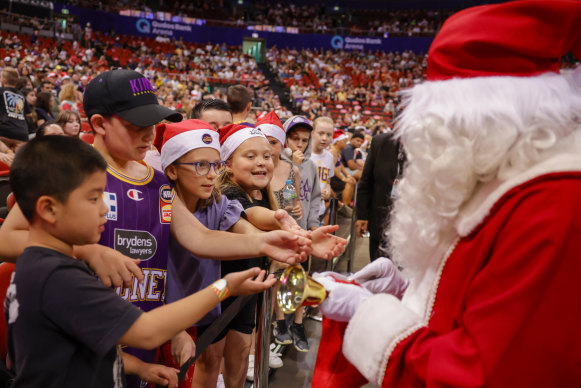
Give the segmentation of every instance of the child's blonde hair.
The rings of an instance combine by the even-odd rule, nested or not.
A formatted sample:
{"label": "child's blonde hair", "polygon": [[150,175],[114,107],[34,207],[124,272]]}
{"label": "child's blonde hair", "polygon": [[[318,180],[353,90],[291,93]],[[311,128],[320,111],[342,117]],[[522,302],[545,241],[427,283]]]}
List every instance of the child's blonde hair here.
{"label": "child's blonde hair", "polygon": [[330,117],[324,116],[320,116],[322,117],[317,117],[313,122],[313,130],[316,130],[317,126],[322,123],[327,123],[334,127],[334,122]]}

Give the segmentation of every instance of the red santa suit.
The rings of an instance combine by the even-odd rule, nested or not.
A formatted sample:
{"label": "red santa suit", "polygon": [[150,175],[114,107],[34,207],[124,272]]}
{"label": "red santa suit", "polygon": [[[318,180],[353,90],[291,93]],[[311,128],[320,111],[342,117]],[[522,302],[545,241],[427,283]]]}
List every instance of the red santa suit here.
{"label": "red santa suit", "polygon": [[[434,138],[454,142],[442,134],[462,136],[474,130],[467,123],[475,123],[484,131],[512,126],[520,126],[502,153],[486,154],[486,136],[465,138],[482,142],[469,147],[474,153],[466,158],[466,163],[473,163],[473,173],[465,176],[478,182],[459,208],[450,227],[439,233],[439,243],[430,253],[401,300],[389,294],[374,295],[361,304],[347,325],[325,322],[313,382],[314,387],[356,387],[368,382],[384,387],[581,387],[581,186],[581,69],[577,70],[571,84],[564,84],[557,74],[560,56],[570,51],[581,58],[581,2],[562,0],[551,1],[526,0],[468,9],[453,16],[445,23],[429,51],[428,83],[414,88],[403,114],[404,147],[406,128],[422,120],[434,122]],[[512,164],[502,159],[522,141],[529,141],[532,155],[526,155],[527,164],[518,165],[518,154]],[[531,134],[540,135],[539,122],[552,126],[553,143],[544,150],[539,137],[537,145]],[[496,162],[503,170],[493,178],[479,179],[476,172]],[[456,128],[446,134],[439,123],[445,123]],[[542,98],[530,97],[533,92],[542,94]],[[523,118],[513,112],[526,113]]]}
{"label": "red santa suit", "polygon": [[458,218],[456,226],[457,238],[444,253],[438,251],[421,284],[416,289],[409,289],[402,301],[388,294],[376,295],[362,304],[348,325],[343,344],[343,353],[370,382],[386,387],[556,387],[581,387],[581,338],[578,334],[581,320],[581,200],[581,158],[580,153],[551,159],[508,182],[490,184],[481,188]]}

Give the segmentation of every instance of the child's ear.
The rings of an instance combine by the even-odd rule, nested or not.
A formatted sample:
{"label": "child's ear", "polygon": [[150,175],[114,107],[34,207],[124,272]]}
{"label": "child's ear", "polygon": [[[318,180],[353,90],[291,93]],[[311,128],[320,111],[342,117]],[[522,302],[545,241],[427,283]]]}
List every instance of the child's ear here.
{"label": "child's ear", "polygon": [[173,165],[169,165],[166,169],[165,172],[168,178],[173,181],[177,181],[177,171],[176,166],[172,164]]}
{"label": "child's ear", "polygon": [[90,121],[90,122],[95,133],[101,136],[105,136],[105,129],[103,125],[105,120],[104,116],[103,116],[99,114],[95,114],[91,116]]}
{"label": "child's ear", "polygon": [[36,212],[39,218],[46,222],[50,224],[56,223],[56,214],[58,213],[60,202],[54,198],[50,196],[44,195],[39,198],[36,203]]}

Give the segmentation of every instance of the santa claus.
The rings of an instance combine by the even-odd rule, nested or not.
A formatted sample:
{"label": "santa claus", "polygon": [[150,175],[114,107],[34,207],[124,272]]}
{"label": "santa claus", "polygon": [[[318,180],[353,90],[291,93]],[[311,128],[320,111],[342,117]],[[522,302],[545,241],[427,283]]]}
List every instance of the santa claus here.
{"label": "santa claus", "polygon": [[[581,387],[581,163],[581,67],[569,73],[559,73],[559,59],[569,51],[581,59],[581,2],[528,0],[469,8],[448,18],[431,46],[428,59],[428,81],[404,93],[404,110],[395,128],[409,158],[388,231],[393,261],[404,270],[400,274],[388,260],[373,264],[356,277],[364,287],[340,283],[328,273],[316,277],[329,289],[329,298],[320,306],[326,318],[312,386],[347,387],[368,383],[385,387]],[[401,299],[393,295],[405,289],[404,279],[410,281]]]}

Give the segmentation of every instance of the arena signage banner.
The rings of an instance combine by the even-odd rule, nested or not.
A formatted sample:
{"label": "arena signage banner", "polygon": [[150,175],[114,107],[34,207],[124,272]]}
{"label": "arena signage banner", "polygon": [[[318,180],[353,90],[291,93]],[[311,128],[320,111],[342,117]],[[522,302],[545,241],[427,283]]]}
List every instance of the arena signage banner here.
{"label": "arena signage banner", "polygon": [[[251,30],[242,28],[234,28],[211,26],[205,25],[203,20],[198,20],[198,24],[190,24],[136,17],[103,12],[72,6],[66,6],[70,14],[78,16],[82,26],[89,21],[94,30],[137,36],[176,38],[194,42],[218,44],[224,43],[234,46],[241,46],[244,37],[264,38],[268,47],[275,45],[279,47],[321,49],[339,49],[359,51],[400,51],[409,50],[419,53],[426,53],[432,41],[432,37],[370,37],[329,35],[323,34],[299,34],[280,32]],[[60,4],[55,4],[58,13],[64,6]]]}
{"label": "arena signage banner", "polygon": [[382,46],[382,38],[360,37],[348,37],[350,36],[344,38],[337,35],[332,37],[330,43],[332,48],[336,49],[353,50],[359,50],[363,51],[376,50],[377,48]]}

